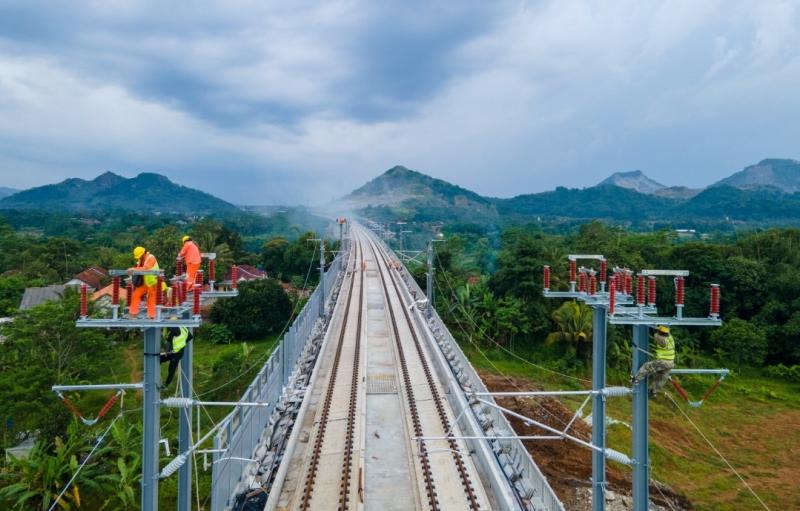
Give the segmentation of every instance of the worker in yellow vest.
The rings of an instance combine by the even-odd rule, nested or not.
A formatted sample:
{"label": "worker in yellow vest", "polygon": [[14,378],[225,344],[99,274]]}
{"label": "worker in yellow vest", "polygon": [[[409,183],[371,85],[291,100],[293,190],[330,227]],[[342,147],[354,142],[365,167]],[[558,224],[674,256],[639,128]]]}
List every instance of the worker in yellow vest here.
{"label": "worker in yellow vest", "polygon": [[[134,288],[132,296],[130,297],[129,314],[131,318],[136,318],[139,312],[140,303],[145,294],[147,296],[147,316],[151,319],[155,319],[156,313],[156,292],[157,276],[153,275],[133,275]],[[133,256],[137,265],[129,270],[159,270],[158,262],[154,255],[149,253],[144,247],[138,246],[133,250]]]}
{"label": "worker in yellow vest", "polygon": [[179,327],[171,327],[163,330],[166,341],[166,351],[160,354],[160,362],[163,363],[169,361],[168,374],[164,383],[161,388],[166,388],[172,381],[178,365],[182,358],[186,344],[194,338],[189,328],[181,326]]}
{"label": "worker in yellow vest", "polygon": [[649,390],[651,396],[655,396],[658,392],[669,379],[670,372],[674,368],[675,352],[675,342],[668,327],[664,325],[658,326],[654,335],[655,349],[655,359],[647,362],[641,366],[638,372],[632,380],[633,384],[637,384],[645,378],[649,377]]}

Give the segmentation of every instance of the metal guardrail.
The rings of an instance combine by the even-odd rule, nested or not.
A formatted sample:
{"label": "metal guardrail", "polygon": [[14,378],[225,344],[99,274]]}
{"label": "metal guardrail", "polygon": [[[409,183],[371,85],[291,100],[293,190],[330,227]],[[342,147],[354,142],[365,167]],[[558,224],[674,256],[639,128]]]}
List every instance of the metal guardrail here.
{"label": "metal guardrail", "polygon": [[229,507],[235,490],[249,464],[261,436],[280,398],[297,360],[320,318],[320,300],[327,301],[342,268],[340,255],[335,258],[324,276],[326,294],[322,297],[318,286],[259,372],[242,395],[241,402],[269,402],[268,407],[239,407],[224,418],[218,434],[214,437],[213,446],[211,510],[223,510]]}
{"label": "metal guardrail", "polygon": [[[539,511],[564,511],[563,505],[520,439],[499,439],[497,440],[467,440],[468,445],[474,442],[488,442],[497,462],[523,501],[520,508]],[[431,318],[426,323],[421,314],[414,315],[418,325],[424,330],[426,325],[437,339],[430,340],[430,349],[441,350],[448,365],[447,370],[461,386],[467,384],[476,392],[488,392],[487,388],[436,311],[434,310]],[[477,405],[471,401],[470,407],[475,417],[481,425],[489,424],[488,429],[484,427],[483,436],[515,436],[513,428],[504,414],[494,407]],[[411,291],[415,292],[417,296],[423,297],[426,295],[404,267],[404,280]],[[454,410],[462,409],[454,392],[446,394]],[[463,431],[471,431],[471,426],[463,415],[457,420]],[[393,250],[380,240],[381,244],[393,254]],[[488,396],[487,400],[494,402],[494,398]]]}

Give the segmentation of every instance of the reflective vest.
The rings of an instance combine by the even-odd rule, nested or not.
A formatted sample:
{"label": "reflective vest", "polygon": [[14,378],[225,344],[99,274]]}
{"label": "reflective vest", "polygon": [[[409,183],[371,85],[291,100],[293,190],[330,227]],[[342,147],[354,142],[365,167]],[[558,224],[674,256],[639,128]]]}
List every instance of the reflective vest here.
{"label": "reflective vest", "polygon": [[[145,257],[142,265],[142,269],[151,270],[160,270],[156,258],[151,253],[147,253]],[[144,275],[143,280],[146,287],[152,287],[156,285],[157,281],[157,276],[153,275]]]}
{"label": "reflective vest", "polygon": [[[670,334],[665,338],[666,346],[662,347],[658,344],[658,338],[656,341],[655,358],[659,360],[663,360],[673,362],[675,358],[675,343],[673,338]],[[663,338],[664,340],[663,336],[657,336]]]}
{"label": "reflective vest", "polygon": [[185,347],[189,336],[189,328],[181,326],[179,328],[180,332],[178,336],[174,337],[172,340],[172,351],[177,353]]}

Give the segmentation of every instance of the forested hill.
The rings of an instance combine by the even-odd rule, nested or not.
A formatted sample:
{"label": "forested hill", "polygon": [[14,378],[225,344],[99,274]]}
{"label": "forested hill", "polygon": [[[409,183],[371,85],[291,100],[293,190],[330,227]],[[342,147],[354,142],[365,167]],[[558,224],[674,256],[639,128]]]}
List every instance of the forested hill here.
{"label": "forested hill", "polygon": [[[401,219],[409,221],[503,225],[533,221],[551,224],[570,224],[589,219],[598,219],[639,229],[666,228],[729,228],[733,225],[749,227],[800,225],[800,192],[795,191],[795,182],[800,183],[800,162],[773,159],[760,162],[702,191],[681,187],[659,188],[641,173],[617,174],[593,187],[580,189],[559,187],[552,191],[520,195],[510,198],[489,198],[447,182],[400,166],[391,169],[334,203],[340,210],[349,209],[372,219],[387,221]],[[640,181],[652,186],[639,189]]]}
{"label": "forested hill", "polygon": [[142,173],[131,179],[107,172],[90,181],[76,178],[71,178],[59,183],[33,188],[13,194],[0,200],[0,208],[6,209],[83,210],[126,210],[181,214],[206,214],[234,212],[238,210],[236,206],[204,192],[174,183],[164,176],[153,173]]}

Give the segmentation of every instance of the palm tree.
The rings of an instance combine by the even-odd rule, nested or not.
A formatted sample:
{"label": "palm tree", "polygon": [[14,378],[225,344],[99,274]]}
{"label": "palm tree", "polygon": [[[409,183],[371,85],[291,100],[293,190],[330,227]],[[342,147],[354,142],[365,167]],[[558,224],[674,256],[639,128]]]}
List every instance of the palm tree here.
{"label": "palm tree", "polygon": [[580,358],[588,363],[592,336],[592,312],[591,308],[580,302],[574,301],[570,301],[562,304],[559,308],[554,311],[552,316],[559,330],[550,334],[547,339],[548,342],[564,341],[573,343]]}

